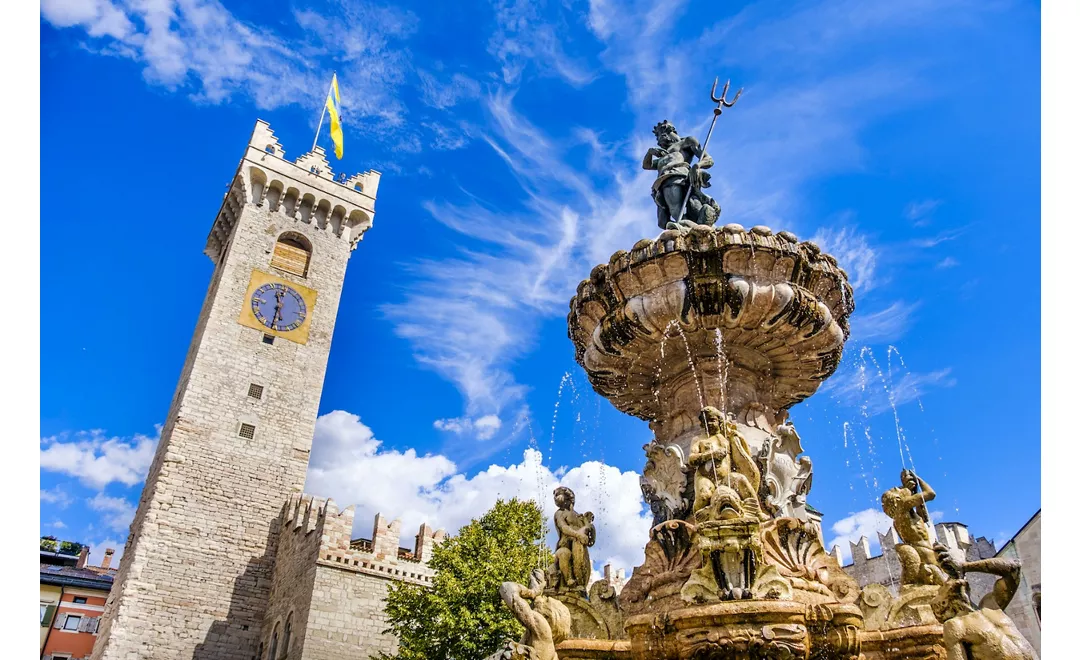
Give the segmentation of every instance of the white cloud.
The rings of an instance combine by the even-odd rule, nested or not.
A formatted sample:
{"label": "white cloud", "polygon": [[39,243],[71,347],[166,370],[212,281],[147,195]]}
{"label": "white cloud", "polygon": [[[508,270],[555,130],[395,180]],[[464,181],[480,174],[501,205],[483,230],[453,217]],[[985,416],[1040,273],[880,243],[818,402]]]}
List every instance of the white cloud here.
{"label": "white cloud", "polygon": [[870,542],[871,552],[874,556],[880,553],[880,545],[877,534],[886,532],[892,525],[892,521],[881,509],[869,508],[852,514],[835,522],[831,527],[832,535],[826,546],[830,553],[833,547],[839,545],[846,564],[851,561],[851,557],[849,543],[855,543],[865,536]]}
{"label": "white cloud", "polygon": [[107,496],[103,493],[99,493],[86,501],[90,509],[101,513],[100,520],[105,526],[114,531],[127,532],[136,512],[136,506],[124,498]]}
{"label": "white cloud", "polygon": [[597,543],[590,553],[596,567],[608,563],[628,570],[641,563],[651,521],[644,508],[636,474],[592,461],[567,469],[543,465],[540,451],[527,449],[519,463],[507,466],[491,465],[470,477],[460,472],[454,462],[442,455],[417,455],[415,451],[386,450],[357,416],[340,410],[319,417],[305,491],[316,495],[333,497],[340,507],[356,505],[356,533],[367,537],[375,513],[403,520],[402,545],[412,546],[411,537],[423,521],[454,533],[470,520],[483,514],[500,498],[515,497],[539,501],[549,518],[554,510],[552,491],[559,485],[567,485],[576,492],[579,511],[590,510],[596,514]]}
{"label": "white cloud", "polygon": [[897,301],[883,309],[875,312],[863,313],[858,309],[851,319],[852,333],[852,338],[863,343],[881,343],[897,341],[904,334],[911,324],[913,312],[919,307],[920,303],[908,303]]}
{"label": "white cloud", "polygon": [[937,263],[935,267],[938,269],[946,269],[955,267],[959,265],[958,261],[952,257],[946,257],[946,258]]}
{"label": "white cloud", "polygon": [[[138,434],[130,438],[108,437],[100,430],[82,431],[41,438],[40,465],[42,470],[57,472],[76,477],[90,488],[101,489],[113,482],[118,482],[126,486],[131,486],[143,481],[152,460],[160,431],[160,425],[154,437]],[[45,490],[41,497],[48,501]]]}
{"label": "white cloud", "polygon": [[475,419],[463,417],[435,420],[434,424],[435,429],[461,435],[473,433],[478,440],[487,440],[494,436],[500,429],[503,424],[497,415],[486,415]]}
{"label": "white cloud", "polygon": [[874,279],[877,261],[877,252],[870,245],[866,237],[849,227],[834,228],[826,227],[820,229],[809,240],[817,245],[825,252],[837,259],[838,263],[848,274],[851,285],[857,291],[866,292],[873,288],[876,283]]}
{"label": "white cloud", "polygon": [[58,519],[50,523],[48,523],[44,526],[55,528],[53,529],[63,529],[68,526],[61,520]]}
{"label": "white cloud", "polygon": [[[196,101],[222,104],[238,94],[250,97],[258,108],[269,109],[295,103],[317,108],[329,81],[329,64],[325,69],[318,63],[323,59],[332,60],[339,74],[345,115],[379,119],[390,126],[403,124],[404,107],[396,95],[408,69],[407,52],[399,43],[415,31],[415,18],[408,12],[355,2],[338,4],[327,16],[308,10],[294,12],[292,18],[305,35],[304,42],[288,42],[269,28],[240,20],[217,0],[157,0],[153,2],[113,2],[109,0],[43,0],[41,12],[44,19],[59,29],[81,28],[91,40],[86,45],[91,51],[132,59],[143,65],[146,81],[173,90],[187,90]],[[360,130],[365,125],[357,121],[353,128]]]}
{"label": "white cloud", "polygon": [[72,501],[70,496],[58,485],[49,490],[40,489],[40,499],[42,502],[54,505],[59,509],[65,509]]}

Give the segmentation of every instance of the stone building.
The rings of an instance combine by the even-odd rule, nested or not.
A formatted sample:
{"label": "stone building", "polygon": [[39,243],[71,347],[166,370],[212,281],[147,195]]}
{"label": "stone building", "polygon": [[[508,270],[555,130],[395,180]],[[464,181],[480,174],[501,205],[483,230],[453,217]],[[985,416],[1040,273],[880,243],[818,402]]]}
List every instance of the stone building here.
{"label": "stone building", "polygon": [[[968,562],[995,557],[1007,557],[1019,559],[1024,570],[1020,588],[1006,611],[1035,649],[1040,652],[1041,580],[1040,546],[1041,540],[1041,510],[999,551],[993,543],[984,537],[972,538],[965,524],[954,522],[937,523],[932,529],[937,541],[964,555]],[[895,596],[899,591],[900,567],[894,547],[901,542],[894,529],[890,528],[886,533],[879,533],[878,538],[882,553],[876,556],[871,555],[869,540],[865,536],[853,543],[849,543],[852,562],[844,564],[839,546],[834,546],[832,553],[845,572],[855,579],[861,587],[874,583],[886,586]],[[997,577],[985,574],[972,573],[965,576],[970,585],[972,599],[976,604],[991,591]]]}
{"label": "stone building", "polygon": [[89,657],[95,644],[101,613],[112,586],[116,569],[110,567],[114,550],[106,549],[101,566],[92,566],[87,563],[90,548],[79,544],[67,542],[60,544],[50,537],[42,537],[40,572],[40,635],[39,654],[45,660],[83,660]]}
{"label": "stone building", "polygon": [[392,579],[423,584],[431,579],[425,560],[444,533],[422,527],[413,551],[399,549],[400,522],[377,518],[371,540],[350,540],[354,510],[302,494],[341,289],[349,257],[372,224],[380,172],[370,171],[336,179],[320,146],[291,162],[266,121],[257,123],[209,233],[205,250],[215,268],[129,534],[112,592],[106,602],[93,652],[94,660],[171,659],[361,659],[393,648],[394,640],[383,636],[381,598]]}

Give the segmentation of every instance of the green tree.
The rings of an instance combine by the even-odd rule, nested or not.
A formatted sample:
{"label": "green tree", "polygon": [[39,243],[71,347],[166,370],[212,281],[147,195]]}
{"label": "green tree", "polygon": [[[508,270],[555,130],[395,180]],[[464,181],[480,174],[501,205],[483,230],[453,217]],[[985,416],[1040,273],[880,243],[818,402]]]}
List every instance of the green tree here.
{"label": "green tree", "polygon": [[387,631],[397,636],[401,644],[395,656],[382,655],[383,660],[476,660],[494,653],[505,638],[518,639],[524,630],[504,606],[498,594],[498,588],[503,581],[512,581],[527,584],[529,572],[537,566],[540,552],[547,562],[549,550],[541,544],[544,534],[544,519],[535,501],[520,501],[515,498],[508,501],[499,500],[490,511],[462,528],[457,535],[436,546],[429,564],[436,572],[430,587],[398,583],[390,587],[385,607],[390,627]]}

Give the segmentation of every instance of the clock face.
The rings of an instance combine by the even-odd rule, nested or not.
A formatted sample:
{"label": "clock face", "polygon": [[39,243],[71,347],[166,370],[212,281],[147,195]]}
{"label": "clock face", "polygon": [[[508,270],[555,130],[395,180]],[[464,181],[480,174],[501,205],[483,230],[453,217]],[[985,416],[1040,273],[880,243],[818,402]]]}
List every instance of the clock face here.
{"label": "clock face", "polygon": [[300,293],[285,284],[273,282],[261,285],[253,293],[251,299],[252,310],[256,319],[266,327],[279,332],[287,332],[297,329],[304,323],[307,313],[307,307]]}

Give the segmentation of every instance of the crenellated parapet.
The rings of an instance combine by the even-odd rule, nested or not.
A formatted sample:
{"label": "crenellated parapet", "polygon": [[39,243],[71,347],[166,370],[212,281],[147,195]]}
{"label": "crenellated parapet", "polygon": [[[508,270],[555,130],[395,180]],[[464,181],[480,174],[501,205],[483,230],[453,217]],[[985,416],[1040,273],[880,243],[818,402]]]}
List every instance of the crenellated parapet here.
{"label": "crenellated parapet", "polygon": [[355,507],[351,506],[341,511],[332,499],[317,498],[309,495],[292,495],[285,506],[282,515],[282,531],[288,533],[318,540],[317,550],[313,546],[312,559],[319,565],[375,576],[390,580],[424,584],[431,583],[433,571],[427,566],[433,547],[447,538],[444,530],[434,530],[427,524],[422,525],[416,539],[416,545],[412,550],[400,547],[401,520],[389,520],[381,514],[376,515],[371,539],[352,539],[351,534],[354,521]]}
{"label": "crenellated parapet", "polygon": [[230,241],[240,213],[246,204],[265,208],[271,213],[281,215],[283,223],[291,221],[329,232],[347,242],[349,249],[353,249],[373,222],[375,201],[381,173],[373,169],[350,176],[341,175],[335,180],[334,173],[323,149],[318,146],[293,161],[286,160],[284,149],[266,121],[258,120],[236,174],[208,237],[205,252],[216,264]]}

